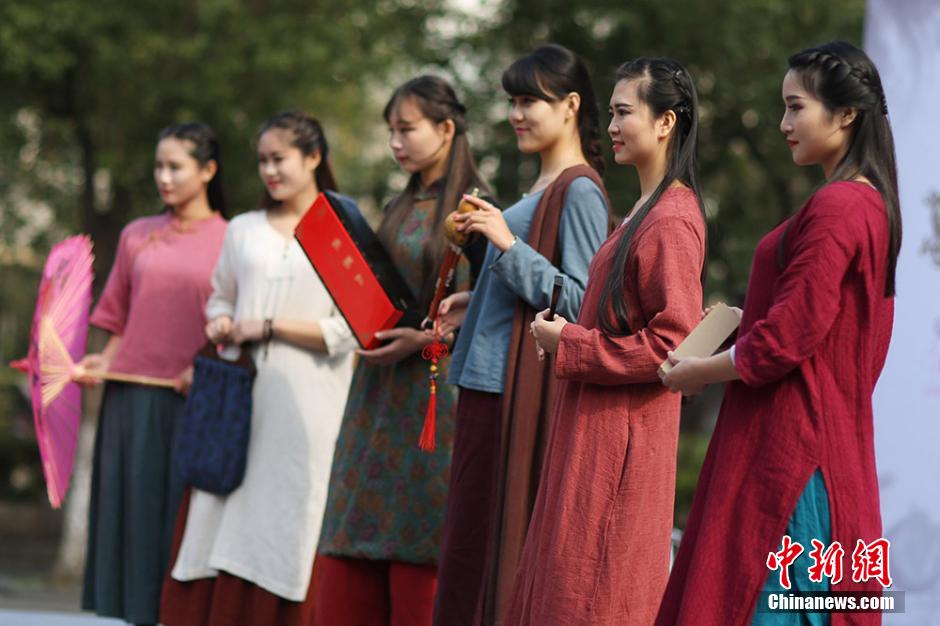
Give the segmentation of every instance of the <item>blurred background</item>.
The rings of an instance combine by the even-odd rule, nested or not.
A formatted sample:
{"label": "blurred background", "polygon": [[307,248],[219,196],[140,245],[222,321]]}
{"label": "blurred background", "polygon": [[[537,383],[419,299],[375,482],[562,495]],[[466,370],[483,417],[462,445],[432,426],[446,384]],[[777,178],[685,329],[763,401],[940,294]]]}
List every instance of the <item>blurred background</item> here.
{"label": "blurred background", "polygon": [[[238,212],[255,208],[262,190],[255,167],[254,138],[261,121],[278,111],[301,107],[324,122],[341,191],[354,196],[375,224],[378,208],[405,183],[389,153],[381,110],[395,85],[418,73],[437,73],[452,79],[468,107],[472,144],[482,170],[505,207],[533,182],[538,162],[517,152],[499,79],[502,71],[514,58],[545,42],[558,42],[583,55],[592,71],[599,100],[606,111],[615,66],[635,56],[669,55],[686,65],[696,82],[701,104],[701,168],[709,218],[708,301],[742,302],[752,251],[759,237],[801,205],[821,179],[821,172],[794,166],[777,127],[783,111],[779,87],[790,53],[835,37],[861,45],[865,0],[740,0],[718,4],[692,0],[314,0],[2,0],[0,14],[0,362],[25,356],[39,272],[51,244],[72,233],[89,233],[95,242],[96,293],[108,273],[120,229],[131,219],[161,210],[151,174],[157,131],[173,122],[201,119],[220,134],[224,156],[223,179],[230,205]],[[83,559],[90,453],[97,410],[95,394],[86,394],[86,414],[71,492],[62,510],[52,510],[47,502],[24,377],[0,367],[0,608],[50,604],[75,609]],[[683,526],[722,390],[717,389],[684,405],[675,525]],[[608,149],[607,185],[616,212],[622,215],[639,194],[634,170],[615,166]]]}

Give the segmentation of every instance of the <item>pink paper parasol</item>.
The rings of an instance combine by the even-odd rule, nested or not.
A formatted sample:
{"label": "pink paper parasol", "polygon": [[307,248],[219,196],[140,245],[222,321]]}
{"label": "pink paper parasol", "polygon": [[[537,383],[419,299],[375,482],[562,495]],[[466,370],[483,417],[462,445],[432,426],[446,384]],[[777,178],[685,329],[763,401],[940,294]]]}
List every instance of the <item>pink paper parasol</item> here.
{"label": "pink paper parasol", "polygon": [[72,363],[84,354],[91,297],[92,267],[92,245],[88,236],[73,236],[53,246],[43,270],[32,327],[28,358],[10,364],[28,374],[37,436],[49,498],[53,507],[60,507],[70,481],[81,413],[81,392],[77,385],[71,382]]}
{"label": "pink paper parasol", "polygon": [[[52,248],[42,273],[32,327],[28,357],[10,364],[29,376],[34,419],[49,499],[53,507],[59,508],[70,481],[81,413],[81,392],[72,377],[80,372],[74,362],[84,354],[88,328],[89,311],[92,297],[92,243],[88,236],[69,237]],[[81,371],[86,375],[102,379],[173,388],[176,384],[173,379],[160,378],[106,371]]]}

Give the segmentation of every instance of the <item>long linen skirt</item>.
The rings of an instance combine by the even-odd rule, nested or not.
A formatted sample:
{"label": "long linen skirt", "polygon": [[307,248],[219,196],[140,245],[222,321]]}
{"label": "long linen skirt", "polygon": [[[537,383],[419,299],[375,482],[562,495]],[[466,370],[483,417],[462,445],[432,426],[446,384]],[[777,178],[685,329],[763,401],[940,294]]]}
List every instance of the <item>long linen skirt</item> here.
{"label": "long linen skirt", "polygon": [[438,571],[438,585],[433,614],[433,626],[468,626],[474,623],[482,590],[490,520],[495,490],[495,477],[500,445],[502,395],[464,388],[460,388],[456,413],[456,427],[447,506]]}
{"label": "long linen skirt", "polygon": [[156,624],[158,619],[161,588],[168,560],[174,521],[183,489],[183,481],[177,472],[173,453],[175,436],[186,399],[172,390],[120,383],[108,383],[105,390],[95,443],[82,608],[102,616],[113,617],[137,624]]}

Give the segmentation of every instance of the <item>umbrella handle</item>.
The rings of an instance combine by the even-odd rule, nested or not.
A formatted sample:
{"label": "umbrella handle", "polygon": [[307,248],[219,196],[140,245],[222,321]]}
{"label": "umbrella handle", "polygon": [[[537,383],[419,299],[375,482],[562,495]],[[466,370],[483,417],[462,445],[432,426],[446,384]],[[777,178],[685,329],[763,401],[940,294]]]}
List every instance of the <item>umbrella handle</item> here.
{"label": "umbrella handle", "polygon": [[177,382],[173,379],[106,371],[86,370],[82,374],[92,377],[119,382],[125,382],[158,387],[175,388]]}

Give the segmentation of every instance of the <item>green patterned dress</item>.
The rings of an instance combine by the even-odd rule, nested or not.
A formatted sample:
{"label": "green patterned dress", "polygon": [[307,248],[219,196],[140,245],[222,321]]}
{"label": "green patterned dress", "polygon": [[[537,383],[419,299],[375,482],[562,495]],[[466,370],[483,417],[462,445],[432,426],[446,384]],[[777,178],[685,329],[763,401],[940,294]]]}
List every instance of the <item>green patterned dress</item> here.
{"label": "green patterned dress", "polygon": [[[321,554],[341,557],[399,561],[420,564],[437,564],[447,493],[454,429],[457,389],[454,385],[439,384],[437,390],[436,449],[432,454],[419,450],[418,443],[429,398],[428,362],[423,360],[420,352],[390,366],[377,366],[360,359],[355,370],[335,451],[319,547]],[[421,273],[422,252],[430,237],[436,200],[426,196],[415,203],[411,214],[402,224],[395,246],[389,252],[413,293],[420,293],[420,286],[416,282]],[[469,286],[469,264],[461,258],[453,283],[458,291]],[[446,381],[449,359],[442,359],[439,381]]]}

